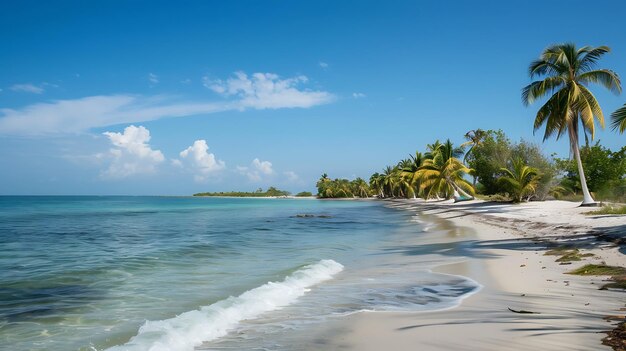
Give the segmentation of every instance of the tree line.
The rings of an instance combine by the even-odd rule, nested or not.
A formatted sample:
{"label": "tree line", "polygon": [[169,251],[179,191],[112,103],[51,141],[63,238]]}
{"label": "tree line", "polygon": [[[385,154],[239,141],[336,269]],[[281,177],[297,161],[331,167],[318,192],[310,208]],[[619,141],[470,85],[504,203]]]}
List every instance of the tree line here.
{"label": "tree line", "polygon": [[[374,173],[367,182],[360,178],[351,181],[346,179],[330,179],[325,173],[317,183],[318,196],[322,198],[349,197],[410,197],[455,199],[459,201],[473,198],[476,194],[497,195],[513,201],[520,201],[582,194],[582,205],[595,205],[592,194],[605,198],[623,198],[626,185],[624,177],[626,171],[625,148],[614,152],[597,143],[590,146],[589,139],[594,140],[596,122],[604,128],[604,116],[599,103],[588,87],[592,84],[597,84],[616,94],[621,93],[621,83],[618,75],[610,69],[596,69],[597,61],[611,50],[606,46],[577,48],[574,43],[552,45],[545,49],[537,60],[531,62],[528,72],[531,79],[541,77],[522,89],[522,102],[528,106],[541,99],[547,99],[536,114],[533,127],[535,131],[544,128],[544,141],[554,135],[558,139],[564,135],[568,136],[573,160],[545,157],[537,145],[523,141],[512,143],[502,131],[475,129],[465,135],[467,142],[456,148],[450,140],[428,144],[424,153],[418,152],[392,166],[387,166],[382,173]],[[626,105],[612,114],[612,128],[622,133],[626,130]],[[586,142],[581,150],[579,139],[581,131]]]}

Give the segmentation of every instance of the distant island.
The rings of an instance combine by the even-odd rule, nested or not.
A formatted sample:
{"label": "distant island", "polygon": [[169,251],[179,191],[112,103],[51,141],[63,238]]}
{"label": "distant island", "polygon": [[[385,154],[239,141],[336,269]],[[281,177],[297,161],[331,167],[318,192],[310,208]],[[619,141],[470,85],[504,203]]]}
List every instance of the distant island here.
{"label": "distant island", "polygon": [[[239,191],[223,192],[206,192],[193,194],[193,196],[221,197],[286,197],[291,196],[290,192],[278,189],[274,187],[270,187],[264,191],[260,188],[253,192],[243,192]],[[295,195],[297,197],[308,197],[313,196],[311,192],[301,192]]]}

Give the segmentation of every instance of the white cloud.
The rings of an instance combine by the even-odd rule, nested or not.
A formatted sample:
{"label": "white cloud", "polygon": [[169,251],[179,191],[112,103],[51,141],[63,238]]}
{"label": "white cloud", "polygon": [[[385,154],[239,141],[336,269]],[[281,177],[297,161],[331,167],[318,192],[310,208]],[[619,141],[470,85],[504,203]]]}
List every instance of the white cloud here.
{"label": "white cloud", "polygon": [[239,99],[237,104],[240,109],[250,108],[259,109],[300,108],[308,108],[313,106],[330,102],[334,100],[334,96],[328,92],[320,91],[302,90],[298,89],[299,85],[308,82],[308,77],[300,75],[292,78],[282,79],[277,75],[270,73],[255,73],[249,76],[243,72],[236,72],[233,77],[229,78],[225,81],[219,80],[212,80],[207,77],[203,78],[203,85],[217,93],[227,97],[236,97]]}
{"label": "white cloud", "polygon": [[285,171],[284,174],[289,182],[295,182],[299,180],[299,176],[294,172],[292,171]]}
{"label": "white cloud", "polygon": [[186,85],[191,83],[191,79],[188,78],[180,81],[181,84],[185,84]]}
{"label": "white cloud", "polygon": [[366,97],[366,95],[362,93],[356,92],[355,92],[352,94],[353,98],[357,99]]}
{"label": "white cloud", "polygon": [[178,117],[212,113],[231,109],[228,105],[212,103],[178,103],[169,98],[162,96],[146,98],[130,95],[113,95],[109,96],[94,96],[71,100],[61,100],[30,105],[20,110],[8,109],[0,109],[0,134],[31,135],[81,133],[92,128],[127,123],[135,123],[159,119],[166,117]]}
{"label": "white cloud", "polygon": [[34,85],[29,83],[24,83],[26,84],[16,84],[10,87],[11,90],[17,92],[24,92],[29,93],[40,94],[44,92],[44,90],[42,87]]}
{"label": "white cloud", "polygon": [[157,165],[164,161],[164,156],[160,150],[153,150],[148,143],[151,138],[149,130],[142,126],[137,127],[132,125],[125,128],[123,133],[107,132],[102,134],[107,136],[114,147],[110,149],[108,154],[98,154],[94,156],[97,158],[110,158],[111,162],[108,168],[100,174],[104,178],[123,178],[137,174],[153,173],[156,169]]}
{"label": "white cloud", "polygon": [[231,110],[244,110],[248,108],[262,109],[295,108],[307,108],[334,100],[334,96],[328,92],[318,91],[300,90],[296,86],[308,80],[303,76],[281,80],[277,75],[266,73],[257,73],[249,77],[240,72],[225,82],[204,80],[212,90],[232,98],[226,101],[207,102],[182,101],[173,97],[161,95],[149,97],[125,94],[92,96],[69,100],[57,100],[32,104],[20,109],[0,108],[0,134],[21,135],[34,135],[80,133],[94,128],[126,123],[136,123],[171,117],[180,117],[207,114]]}
{"label": "white cloud", "polygon": [[320,67],[324,69],[328,68],[329,66],[329,64],[325,62],[321,62],[320,60],[319,65]]}
{"label": "white cloud", "polygon": [[172,164],[181,166],[184,164],[190,168],[195,173],[194,178],[198,182],[206,180],[210,175],[226,168],[225,164],[222,160],[217,160],[214,154],[207,152],[209,148],[205,140],[197,140],[189,147],[179,153],[181,160],[173,160]]}
{"label": "white cloud", "polygon": [[272,167],[272,163],[268,161],[262,161],[256,157],[251,163],[250,167],[239,166],[235,167],[240,174],[247,176],[249,180],[253,182],[257,182],[261,181],[265,177],[271,176],[275,173]]}
{"label": "white cloud", "polygon": [[152,73],[149,73],[148,76],[148,81],[152,84],[158,84],[159,82],[159,78],[156,74]]}

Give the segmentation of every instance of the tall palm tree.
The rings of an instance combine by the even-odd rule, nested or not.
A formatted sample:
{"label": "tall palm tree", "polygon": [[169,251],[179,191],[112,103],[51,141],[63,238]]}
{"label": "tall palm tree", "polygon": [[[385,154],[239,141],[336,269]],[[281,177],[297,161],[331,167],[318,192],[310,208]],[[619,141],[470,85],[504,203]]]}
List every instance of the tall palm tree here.
{"label": "tall palm tree", "polygon": [[611,116],[612,118],[612,129],[619,129],[620,134],[621,133],[625,133],[623,132],[626,131],[626,103],[625,105],[614,112],[613,112]]}
{"label": "tall palm tree", "polygon": [[611,49],[605,46],[576,48],[575,44],[567,43],[550,46],[544,50],[538,60],[532,62],[529,67],[529,74],[531,79],[537,76],[544,76],[543,80],[534,81],[523,89],[522,94],[523,103],[528,106],[542,97],[549,96],[547,102],[538,110],[534,123],[535,131],[545,124],[544,141],[555,133],[558,140],[566,131],[569,136],[570,146],[578,165],[578,169],[584,198],[581,205],[594,205],[595,203],[588,190],[579,151],[579,122],[582,127],[593,139],[595,131],[594,119],[604,128],[604,117],[599,104],[595,97],[587,87],[591,83],[597,83],[617,94],[621,92],[621,85],[618,75],[613,71],[606,69],[594,69],[598,60]]}
{"label": "tall palm tree", "polygon": [[465,135],[466,142],[460,145],[463,147],[471,145],[464,156],[463,161],[466,162],[468,157],[472,152],[476,146],[481,145],[484,140],[488,135],[488,132],[481,129],[472,130],[468,131]]}
{"label": "tall palm tree", "polygon": [[501,168],[501,170],[505,175],[497,179],[499,183],[506,185],[510,190],[513,197],[516,202],[521,202],[525,196],[532,196],[536,191],[540,177],[538,170],[527,165],[522,158],[512,160],[510,168]]}
{"label": "tall palm tree", "polygon": [[420,191],[424,192],[426,198],[438,196],[441,194],[446,198],[454,196],[456,201],[463,198],[468,199],[473,198],[474,190],[470,183],[462,177],[471,170],[465,166],[458,158],[463,154],[462,148],[455,148],[448,139],[444,144],[437,142],[428,146],[430,151],[427,155],[432,156],[426,159],[418,172],[418,177],[420,181]]}

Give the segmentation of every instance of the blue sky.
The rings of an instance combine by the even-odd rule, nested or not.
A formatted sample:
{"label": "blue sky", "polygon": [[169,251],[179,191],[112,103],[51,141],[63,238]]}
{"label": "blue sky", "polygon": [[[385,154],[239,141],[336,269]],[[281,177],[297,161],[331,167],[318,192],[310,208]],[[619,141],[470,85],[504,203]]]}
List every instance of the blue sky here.
{"label": "blue sky", "polygon": [[[200,191],[249,190],[272,185],[293,191],[313,190],[316,178],[325,171],[332,177],[367,177],[437,139],[449,138],[459,144],[469,129],[503,129],[514,141],[522,138],[540,143],[547,154],[569,155],[567,140],[542,142],[540,133],[533,137],[532,121],[539,105],[523,107],[519,90],[530,82],[526,66],[549,44],[571,41],[581,45],[609,45],[613,50],[599,65],[626,76],[626,41],[622,18],[626,5],[623,1],[572,2],[534,1],[385,2],[188,1],[175,4],[161,1],[17,1],[0,3],[0,194],[148,194],[185,195]],[[593,87],[606,116],[626,102],[626,95],[618,96]],[[615,150],[625,145],[626,136],[607,129],[596,134],[603,144]]]}

